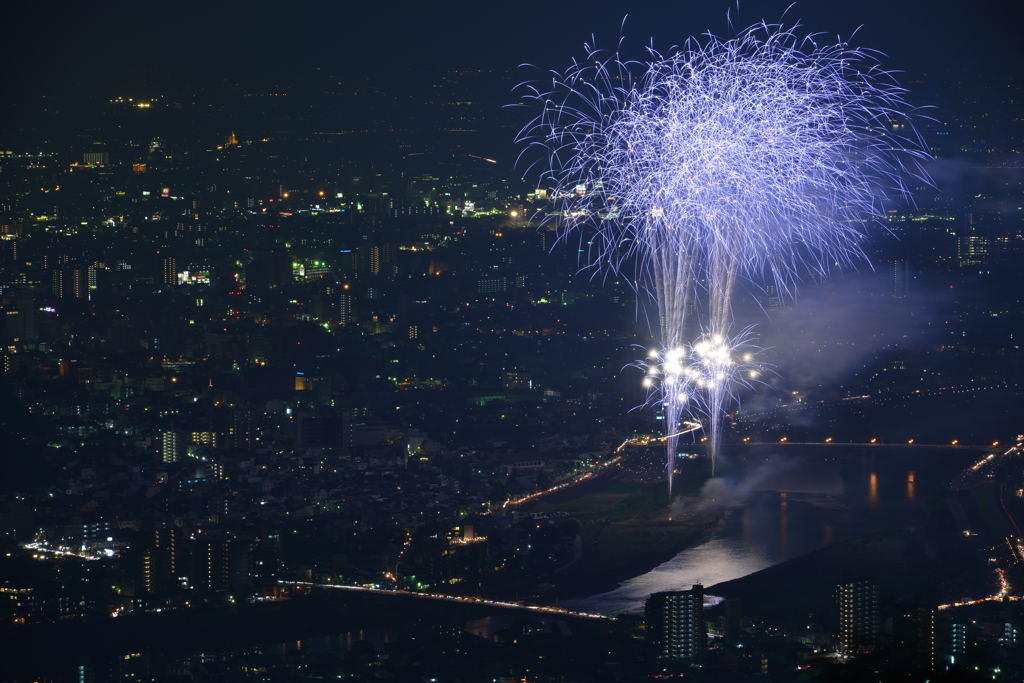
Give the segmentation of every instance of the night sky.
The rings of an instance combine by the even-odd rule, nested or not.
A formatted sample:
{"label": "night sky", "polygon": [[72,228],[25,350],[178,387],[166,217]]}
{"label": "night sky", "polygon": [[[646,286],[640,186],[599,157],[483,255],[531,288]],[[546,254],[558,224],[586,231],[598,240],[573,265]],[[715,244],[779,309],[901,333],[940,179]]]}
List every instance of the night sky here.
{"label": "night sky", "polygon": [[18,3],[6,9],[2,75],[7,102],[28,95],[224,78],[240,74],[281,79],[316,67],[396,78],[408,64],[509,69],[527,61],[543,68],[564,68],[594,34],[600,46],[615,45],[625,15],[626,51],[637,50],[651,39],[660,50],[707,30],[727,35],[726,12],[731,11],[735,27],[742,27],[761,20],[801,21],[808,31],[853,38],[852,43],[886,52],[885,66],[897,70],[924,70],[961,65],[1007,73],[1016,71],[1024,53],[1018,33],[1024,14],[1022,4],[987,0],[960,2],[928,0],[810,0],[792,5],[784,0],[752,0],[738,4],[724,0],[645,0],[638,2],[593,1],[588,3],[380,2],[287,3],[255,1],[144,3],[120,1],[104,2]]}

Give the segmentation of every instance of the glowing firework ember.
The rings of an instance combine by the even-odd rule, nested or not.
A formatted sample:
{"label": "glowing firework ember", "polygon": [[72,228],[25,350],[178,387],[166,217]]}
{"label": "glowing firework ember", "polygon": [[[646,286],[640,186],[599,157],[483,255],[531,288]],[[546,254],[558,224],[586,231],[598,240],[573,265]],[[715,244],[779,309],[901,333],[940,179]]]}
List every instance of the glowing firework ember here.
{"label": "glowing firework ember", "polygon": [[[730,338],[732,295],[737,279],[775,289],[779,297],[791,296],[798,280],[824,275],[832,264],[848,264],[863,257],[860,245],[867,222],[881,218],[887,196],[909,197],[904,178],[927,179],[918,162],[928,156],[907,117],[903,91],[870,53],[844,44],[821,46],[777,25],[759,24],[726,41],[709,35],[665,56],[651,50],[645,63],[623,62],[591,49],[585,60],[553,78],[550,89],[531,88],[529,95],[543,110],[519,137],[545,152],[544,182],[550,185],[563,240],[576,234],[588,254],[585,266],[595,273],[622,273],[657,304],[662,354]],[[735,373],[725,373],[725,379],[702,389],[702,401],[693,402],[691,391],[666,390],[667,374],[661,384],[668,435],[675,434],[682,420],[698,409],[711,423],[713,468],[725,402],[736,395]],[[696,313],[705,342],[686,347],[693,334],[690,313]],[[668,438],[668,462],[675,456],[675,438]],[[909,130],[912,137],[897,136],[894,130]]]}
{"label": "glowing firework ember", "polygon": [[[751,343],[751,328],[747,328],[734,338],[727,339],[719,335],[705,335],[696,342],[668,349],[650,349],[646,358],[633,364],[646,372],[642,383],[648,394],[646,406],[660,405],[667,411],[675,406],[688,415],[699,413],[707,416],[710,427],[712,448],[712,463],[717,454],[714,450],[719,441],[718,427],[722,415],[716,412],[722,410],[728,401],[738,400],[738,391],[758,382],[765,369],[758,359],[761,349]],[[674,469],[673,459],[669,458],[666,463],[669,480]],[[667,440],[680,435],[679,429],[667,432]],[[691,427],[681,433],[693,432]]]}
{"label": "glowing firework ember", "polygon": [[760,349],[749,344],[746,334],[733,339],[728,339],[718,336],[705,336],[695,343],[669,349],[651,349],[645,359],[634,364],[647,372],[642,385],[649,390],[649,404],[667,400],[671,394],[682,404],[692,401],[703,402],[708,392],[720,386],[733,390],[748,384],[748,380],[756,380],[764,368],[754,360]]}

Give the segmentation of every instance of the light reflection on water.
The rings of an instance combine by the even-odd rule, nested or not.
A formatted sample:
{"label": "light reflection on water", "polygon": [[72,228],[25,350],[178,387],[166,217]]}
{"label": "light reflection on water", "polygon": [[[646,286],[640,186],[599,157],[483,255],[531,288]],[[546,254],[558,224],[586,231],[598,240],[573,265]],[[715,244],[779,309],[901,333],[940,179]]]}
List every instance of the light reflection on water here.
{"label": "light reflection on water", "polygon": [[344,632],[306,638],[302,640],[291,641],[275,644],[270,647],[270,653],[281,655],[303,651],[322,653],[342,651],[351,651],[354,645],[362,641],[372,646],[373,650],[379,652],[384,651],[388,643],[396,640],[396,635],[387,629],[372,628],[353,630]]}
{"label": "light reflection on water", "polygon": [[697,582],[707,587],[744,576],[873,529],[904,527],[914,532],[919,500],[926,486],[933,491],[945,486],[951,473],[939,473],[952,465],[952,456],[943,454],[944,466],[937,468],[936,452],[909,452],[874,447],[869,453],[840,457],[813,457],[787,458],[781,463],[762,458],[741,465],[744,473],[716,484],[715,495],[731,491],[735,494],[725,519],[702,544],[684,550],[654,570],[623,582],[617,589],[585,598],[560,601],[562,607],[607,613],[641,612],[646,598],[653,592],[688,589]]}
{"label": "light reflection on water", "polygon": [[713,538],[707,542],[683,551],[667,562],[647,573],[627,581],[615,590],[583,599],[560,601],[559,606],[571,609],[584,609],[607,613],[635,612],[643,609],[644,602],[651,593],[668,590],[682,590],[690,588],[692,584],[701,583],[707,586],[745,576],[775,564],[768,557],[758,552],[757,548],[744,543],[741,539]]}

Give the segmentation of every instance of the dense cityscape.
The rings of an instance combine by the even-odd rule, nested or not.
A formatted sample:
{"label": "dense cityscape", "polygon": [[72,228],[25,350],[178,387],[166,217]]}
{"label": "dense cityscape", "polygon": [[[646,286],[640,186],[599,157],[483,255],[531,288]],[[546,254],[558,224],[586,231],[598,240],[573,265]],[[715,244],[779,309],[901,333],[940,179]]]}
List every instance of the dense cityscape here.
{"label": "dense cityscape", "polygon": [[[718,470],[713,473],[709,434],[695,421],[679,437],[671,498],[666,492],[664,410],[649,405],[635,357],[657,342],[643,297],[623,273],[592,275],[586,229],[565,240],[546,189],[515,138],[528,119],[514,69],[401,67],[399,78],[315,66],[290,74],[54,89],[18,102],[0,137],[0,465],[1,681],[137,681],[192,680],[627,681],[677,677],[711,681],[1023,680],[1024,676],[1024,435],[1019,412],[1024,374],[1024,292],[1017,265],[1024,254],[1021,81],[1000,71],[943,68],[900,76],[913,105],[931,108],[915,123],[933,158],[911,204],[895,202],[865,245],[866,262],[817,280],[808,272],[794,301],[770,287],[737,288],[732,309],[764,350],[766,373],[723,420]],[[734,540],[754,554],[700,567],[687,558]]]}

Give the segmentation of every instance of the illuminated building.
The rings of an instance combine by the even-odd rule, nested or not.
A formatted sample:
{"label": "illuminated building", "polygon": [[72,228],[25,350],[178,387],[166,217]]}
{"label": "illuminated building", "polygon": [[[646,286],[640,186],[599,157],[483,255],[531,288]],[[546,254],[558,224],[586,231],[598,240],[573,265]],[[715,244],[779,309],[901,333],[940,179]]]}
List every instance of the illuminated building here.
{"label": "illuminated building", "polygon": [[907,296],[909,287],[909,273],[908,264],[905,259],[897,259],[890,262],[891,295],[895,298],[904,298]]}
{"label": "illuminated building", "polygon": [[918,669],[931,670],[936,667],[936,622],[937,610],[928,606],[916,606],[904,609],[893,618],[892,627],[892,638],[894,644],[903,648],[913,666]]}
{"label": "illuminated building", "polygon": [[353,321],[352,308],[352,297],[348,294],[341,294],[339,297],[339,323],[344,326],[349,324]]}
{"label": "illuminated building", "polygon": [[256,411],[250,407],[241,406],[232,409],[232,422],[229,431],[229,443],[230,447],[238,450],[251,451],[255,449],[258,433],[258,417]]}
{"label": "illuminated building", "polygon": [[[4,374],[11,377],[16,375],[20,367],[20,360],[17,355],[10,352],[3,352],[3,365],[2,369]],[[10,313],[16,314],[18,312],[15,311]]]}
{"label": "illuminated building", "polygon": [[231,541],[227,539],[205,539],[197,539],[195,549],[196,584],[201,587],[216,590],[226,590],[230,587],[229,557],[231,550]]}
{"label": "illuminated building", "polygon": [[703,585],[697,584],[687,591],[660,592],[652,594],[645,603],[645,624],[648,643],[657,658],[673,660],[691,659],[705,649],[706,634],[703,613]]}
{"label": "illuminated building", "polygon": [[174,256],[164,257],[163,261],[162,282],[163,284],[174,285],[178,284],[177,261]]}
{"label": "illuminated building", "polygon": [[510,390],[527,390],[532,388],[532,383],[529,375],[525,373],[512,371],[514,372],[505,372],[503,378],[503,389]]}
{"label": "illuminated building", "polygon": [[497,277],[495,278],[482,278],[478,280],[478,294],[496,294],[508,291],[508,285],[507,278],[503,277]]}
{"label": "illuminated building", "polygon": [[997,639],[999,644],[1006,647],[1013,648],[1017,647],[1018,643],[1018,629],[1015,623],[1009,622],[1004,622],[1001,626],[999,635]]}
{"label": "illuminated building", "polygon": [[159,449],[162,463],[174,463],[179,461],[183,453],[182,446],[183,448],[182,440],[179,434],[172,429],[164,432],[160,434]]}
{"label": "illuminated building", "polygon": [[839,618],[839,636],[840,652],[847,656],[871,650],[877,642],[879,634],[879,599],[880,592],[877,580],[873,577],[864,577],[843,582],[837,585],[835,596],[838,604]]}
{"label": "illuminated building", "polygon": [[94,606],[91,600],[79,595],[54,592],[45,593],[32,587],[15,587],[5,586],[0,588],[0,610],[4,615],[3,621],[9,624],[44,623],[85,616]]}
{"label": "illuminated building", "polygon": [[190,440],[192,444],[207,446],[214,448],[220,448],[224,447],[224,437],[220,432],[212,431],[193,431],[190,436]]}
{"label": "illuminated building", "polygon": [[182,532],[180,528],[153,529],[142,534],[137,543],[123,553],[128,567],[128,593],[137,595],[144,592],[152,593],[161,591],[175,584],[185,568],[185,546],[182,539]]}
{"label": "illuminated building", "polygon": [[396,260],[396,246],[392,243],[387,243],[377,246],[371,246],[369,254],[369,258],[370,272],[375,275],[381,274],[394,277],[398,272]]}
{"label": "illuminated building", "polygon": [[[0,261],[18,262],[18,237],[15,233],[1,232],[0,233]],[[10,228],[6,226],[0,226],[0,231],[5,231]]]}
{"label": "illuminated building", "polygon": [[973,644],[972,631],[972,624],[968,621],[955,621],[949,625],[948,635],[949,637],[948,645],[949,649],[949,663],[955,664],[958,657],[962,657]]}
{"label": "illuminated building", "polygon": [[59,298],[87,298],[88,294],[88,272],[82,269],[74,268],[76,269],[58,269],[53,271],[52,278],[52,288],[53,294]]}

